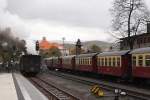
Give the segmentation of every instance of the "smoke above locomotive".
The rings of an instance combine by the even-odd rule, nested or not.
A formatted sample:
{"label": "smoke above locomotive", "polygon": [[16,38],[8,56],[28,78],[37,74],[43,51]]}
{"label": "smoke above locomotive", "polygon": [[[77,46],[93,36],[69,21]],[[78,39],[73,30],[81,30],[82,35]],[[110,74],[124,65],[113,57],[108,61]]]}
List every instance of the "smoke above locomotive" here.
{"label": "smoke above locomotive", "polygon": [[14,36],[12,30],[11,32],[11,28],[7,28],[3,29],[0,29],[0,49],[2,50],[6,49],[6,45],[7,47],[8,52],[10,50],[16,50],[21,51],[25,53],[26,53],[26,41],[17,37]]}

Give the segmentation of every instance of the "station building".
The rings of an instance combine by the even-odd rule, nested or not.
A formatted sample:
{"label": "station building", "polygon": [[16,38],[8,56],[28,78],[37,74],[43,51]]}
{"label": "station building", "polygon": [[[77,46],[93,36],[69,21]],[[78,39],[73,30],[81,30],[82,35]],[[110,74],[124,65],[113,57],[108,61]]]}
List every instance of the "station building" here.
{"label": "station building", "polygon": [[[129,38],[132,40],[133,40],[133,49],[146,47],[150,47],[150,22],[148,23],[147,24],[147,32],[146,33],[134,35]],[[129,43],[128,40],[129,40],[128,37],[124,37],[126,38],[121,38],[120,41],[120,50],[126,50],[130,49]]]}

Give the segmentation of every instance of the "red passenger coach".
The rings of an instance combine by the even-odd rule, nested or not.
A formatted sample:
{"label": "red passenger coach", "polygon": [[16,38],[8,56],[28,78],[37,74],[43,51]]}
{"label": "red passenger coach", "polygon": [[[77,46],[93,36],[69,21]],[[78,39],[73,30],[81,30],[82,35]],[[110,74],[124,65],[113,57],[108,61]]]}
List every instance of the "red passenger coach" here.
{"label": "red passenger coach", "polygon": [[142,78],[149,79],[150,77],[150,47],[146,47],[148,48],[141,48],[133,50],[130,54],[132,54],[132,76],[136,78]]}
{"label": "red passenger coach", "polygon": [[131,58],[129,54],[128,55],[129,51],[127,50],[125,51],[121,51],[105,52],[101,53],[97,56],[97,60],[98,72],[99,73],[103,75],[107,75],[119,77],[123,77],[123,78],[128,76],[129,74],[130,76],[131,70],[131,69],[129,65],[130,65],[130,59],[131,61],[130,57]]}
{"label": "red passenger coach", "polygon": [[55,68],[53,69],[61,69],[62,67],[62,59],[59,57],[55,57],[51,58],[53,59],[53,64],[52,62],[53,66],[51,66]]}
{"label": "red passenger coach", "polygon": [[66,56],[62,57],[62,69],[70,70],[74,70],[75,64],[75,55],[69,55],[71,56]]}
{"label": "red passenger coach", "polygon": [[75,58],[75,62],[76,66],[75,65],[75,70],[79,71],[90,72],[97,72],[96,61],[96,57],[97,53],[94,53],[90,54],[81,54],[76,56]]}

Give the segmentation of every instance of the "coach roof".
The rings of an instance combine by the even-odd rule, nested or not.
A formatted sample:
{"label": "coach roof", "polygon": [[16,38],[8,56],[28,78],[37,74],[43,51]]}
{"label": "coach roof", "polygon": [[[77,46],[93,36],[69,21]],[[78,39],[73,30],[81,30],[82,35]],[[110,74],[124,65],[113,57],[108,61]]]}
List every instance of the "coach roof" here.
{"label": "coach roof", "polygon": [[135,49],[130,52],[130,54],[139,54],[146,53],[150,53],[150,47],[145,47],[147,48],[141,48]]}
{"label": "coach roof", "polygon": [[122,51],[113,51],[100,53],[98,56],[121,56],[129,53],[129,50],[124,50]]}
{"label": "coach roof", "polygon": [[71,55],[67,56],[61,56],[61,58],[72,58],[76,56],[74,55]]}
{"label": "coach roof", "polygon": [[76,56],[76,58],[81,57],[91,57],[97,55],[99,53],[90,53],[86,54],[81,54]]}

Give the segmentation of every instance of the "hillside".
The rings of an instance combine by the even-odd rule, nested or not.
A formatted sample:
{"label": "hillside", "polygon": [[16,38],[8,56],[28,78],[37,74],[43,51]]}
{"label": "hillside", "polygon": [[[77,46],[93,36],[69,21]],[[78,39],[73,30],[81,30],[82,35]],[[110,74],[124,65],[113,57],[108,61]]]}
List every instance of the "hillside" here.
{"label": "hillside", "polygon": [[[111,45],[112,44],[107,42],[101,41],[85,41],[87,42],[82,42],[83,49],[84,48],[90,48],[90,46],[94,45],[94,44],[102,48],[102,50],[108,49]],[[74,48],[75,46],[75,44],[67,43],[65,43],[65,48],[69,49],[70,48]]]}

